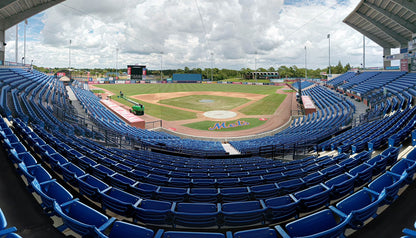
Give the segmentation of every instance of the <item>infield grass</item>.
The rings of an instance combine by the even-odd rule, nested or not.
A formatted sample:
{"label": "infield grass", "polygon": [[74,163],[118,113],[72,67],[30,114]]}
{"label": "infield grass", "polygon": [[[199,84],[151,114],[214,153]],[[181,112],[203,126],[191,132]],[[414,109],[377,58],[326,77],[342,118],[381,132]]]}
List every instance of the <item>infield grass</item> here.
{"label": "infield grass", "polygon": [[[178,107],[190,109],[204,112],[214,110],[230,110],[236,107],[251,101],[245,98],[227,97],[223,96],[205,95],[190,95],[192,96],[187,96],[161,100],[160,99],[159,103]],[[212,100],[212,102],[201,102],[201,100]]]}
{"label": "infield grass", "polygon": [[274,114],[274,113],[287,96],[286,94],[271,94],[260,100],[247,106],[240,110],[239,111],[247,115],[270,115]]}

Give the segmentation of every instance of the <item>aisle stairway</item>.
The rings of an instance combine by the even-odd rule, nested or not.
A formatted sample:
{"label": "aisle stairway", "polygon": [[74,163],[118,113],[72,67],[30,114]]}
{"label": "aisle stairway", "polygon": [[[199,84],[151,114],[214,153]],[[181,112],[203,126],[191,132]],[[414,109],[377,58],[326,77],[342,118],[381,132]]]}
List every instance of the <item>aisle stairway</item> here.
{"label": "aisle stairway", "polygon": [[222,143],[222,145],[225,151],[229,153],[231,155],[237,155],[242,154],[237,150],[230,144],[226,143]]}

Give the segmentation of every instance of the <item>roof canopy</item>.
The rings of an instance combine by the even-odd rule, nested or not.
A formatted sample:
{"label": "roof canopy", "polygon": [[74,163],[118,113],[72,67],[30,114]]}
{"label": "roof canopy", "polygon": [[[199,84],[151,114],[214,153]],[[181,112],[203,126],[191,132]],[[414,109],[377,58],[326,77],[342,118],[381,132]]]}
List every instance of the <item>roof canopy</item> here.
{"label": "roof canopy", "polygon": [[342,21],[347,24],[384,48],[405,48],[412,37],[412,33],[416,33],[416,0],[361,0],[357,7]]}
{"label": "roof canopy", "polygon": [[42,11],[66,0],[0,0],[0,30],[5,30]]}

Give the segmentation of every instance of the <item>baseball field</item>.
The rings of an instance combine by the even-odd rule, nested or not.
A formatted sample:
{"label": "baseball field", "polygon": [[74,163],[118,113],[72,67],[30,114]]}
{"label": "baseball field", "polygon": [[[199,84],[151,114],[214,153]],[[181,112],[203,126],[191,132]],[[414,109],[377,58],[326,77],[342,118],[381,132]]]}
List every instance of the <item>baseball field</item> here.
{"label": "baseball field", "polygon": [[[279,86],[246,85],[232,84],[110,84],[102,84],[98,85],[94,85],[94,90],[102,90],[111,96],[111,100],[114,100],[130,108],[133,104],[124,99],[117,97],[121,92],[128,98],[145,106],[145,114],[144,119],[154,120],[159,119],[165,122],[176,127],[182,127],[199,130],[234,131],[251,129],[262,125],[267,122],[270,118],[275,117],[276,111],[288,95],[294,94],[286,89]],[[227,113],[231,113],[231,117],[223,116],[215,117],[207,116],[206,112],[212,111],[216,112],[219,111]]]}

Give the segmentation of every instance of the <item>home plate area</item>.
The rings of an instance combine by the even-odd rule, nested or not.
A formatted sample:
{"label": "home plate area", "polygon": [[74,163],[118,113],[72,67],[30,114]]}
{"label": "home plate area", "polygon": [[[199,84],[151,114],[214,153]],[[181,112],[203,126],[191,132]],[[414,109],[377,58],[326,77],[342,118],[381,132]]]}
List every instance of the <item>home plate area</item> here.
{"label": "home plate area", "polygon": [[206,117],[216,119],[227,119],[232,118],[237,116],[237,113],[230,111],[220,110],[216,110],[214,111],[208,111],[203,114]]}

